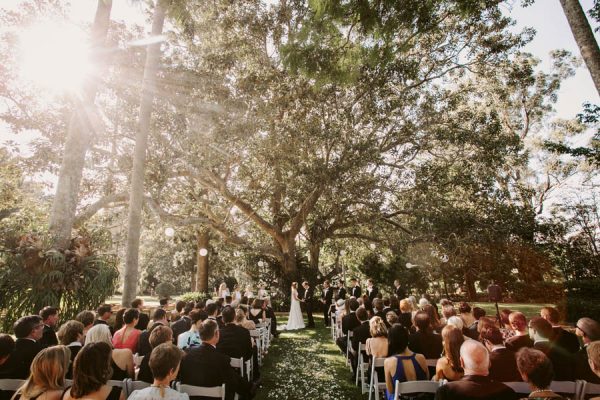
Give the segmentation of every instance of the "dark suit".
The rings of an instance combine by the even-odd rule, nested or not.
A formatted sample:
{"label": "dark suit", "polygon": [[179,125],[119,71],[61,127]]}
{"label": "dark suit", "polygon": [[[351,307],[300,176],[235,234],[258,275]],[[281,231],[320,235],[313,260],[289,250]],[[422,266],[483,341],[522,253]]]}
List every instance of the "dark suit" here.
{"label": "dark suit", "polygon": [[554,343],[559,347],[563,349],[567,352],[572,354],[576,354],[580,349],[580,345],[579,341],[577,337],[574,333],[567,331],[560,327],[553,327],[554,335],[552,342]]}
{"label": "dark suit", "polygon": [[443,350],[442,339],[441,335],[430,332],[417,332],[410,335],[408,346],[411,351],[419,354],[423,354],[426,359],[439,359]]}
{"label": "dark suit", "polygon": [[361,293],[361,288],[360,286],[356,286],[351,288],[350,293],[351,296],[357,298],[361,297],[362,291]]}
{"label": "dark suit", "polygon": [[14,376],[11,378],[20,379],[25,379],[29,376],[31,364],[34,358],[43,348],[43,347],[40,343],[33,340],[21,338],[16,340],[15,345],[15,349],[11,358],[14,358]]}
{"label": "dark suit", "polygon": [[173,340],[176,345],[177,343],[177,339],[180,334],[190,330],[192,324],[191,320],[188,315],[183,315],[180,319],[170,325],[173,332]]}
{"label": "dark suit", "polygon": [[376,298],[379,293],[379,291],[377,287],[373,286],[370,290],[367,287],[367,291],[369,299],[371,302]]}
{"label": "dark suit", "polygon": [[341,288],[339,288],[336,296],[336,300],[345,300],[346,298],[347,292],[345,288],[343,287]]}
{"label": "dark suit", "polygon": [[534,348],[543,352],[552,362],[554,371],[554,380],[559,381],[568,381],[573,380],[573,359],[572,355],[564,351],[564,349],[558,347],[548,341],[544,342],[538,342],[534,343]]}
{"label": "dark suit", "polygon": [[438,389],[435,396],[435,400],[473,400],[477,399],[496,400],[515,400],[521,398],[512,389],[502,383],[491,380],[489,377],[476,375],[463,376],[462,380],[447,383]]}
{"label": "dark suit", "polygon": [[233,358],[244,358],[244,360],[248,360],[252,358],[252,343],[249,331],[243,327],[233,324],[226,324],[220,331],[220,339],[217,345],[217,350],[222,353]]}
{"label": "dark suit", "polygon": [[395,289],[395,294],[399,301],[406,298],[406,293],[404,289],[400,286],[396,288]]}
{"label": "dark suit", "polygon": [[515,353],[505,348],[498,348],[490,352],[490,361],[489,378],[499,382],[514,382],[523,381],[518,371],[516,362]]}
{"label": "dark suit", "polygon": [[78,353],[81,349],[83,345],[71,345],[67,347],[70,349],[71,353],[70,360],[71,362],[69,366],[68,371],[65,377],[68,379],[72,379],[73,367],[75,358]]}
{"label": "dark suit", "polygon": [[43,347],[49,347],[54,346],[58,344],[58,341],[57,336],[53,328],[47,325],[44,325],[42,338],[37,342]]}
{"label": "dark suit", "polygon": [[242,396],[249,397],[251,385],[237,374],[230,364],[230,357],[219,352],[210,344],[202,343],[201,346],[189,349],[182,360],[179,375],[179,379],[181,383],[190,385],[208,387],[221,386],[224,382],[226,385],[226,399],[233,399],[235,394],[238,393]]}
{"label": "dark suit", "polygon": [[134,328],[143,331],[147,329],[150,320],[149,315],[144,313],[140,312],[138,322]]}
{"label": "dark suit", "polygon": [[149,337],[151,333],[156,327],[164,325],[162,322],[155,322],[150,329],[143,331],[140,335],[138,341],[138,351],[137,351],[140,356],[148,356],[152,353],[152,348],[149,342]]}
{"label": "dark suit", "polygon": [[149,366],[149,360],[150,356],[148,355],[143,358],[141,363],[140,364],[137,380],[147,382],[152,384],[153,382],[153,375],[151,370]]}
{"label": "dark suit", "polygon": [[271,319],[271,325],[270,330],[271,328],[271,332],[275,337],[277,334],[277,321],[276,316],[274,310],[270,307],[265,308],[266,313],[266,317]]}
{"label": "dark suit", "polygon": [[[351,340],[351,344],[354,351],[356,354],[358,351],[359,343],[366,344],[366,340],[371,337],[370,331],[369,320],[363,322],[357,327],[352,330],[353,334]],[[351,362],[353,373],[356,373],[358,362],[358,353],[355,358],[351,356]]]}
{"label": "dark suit", "polygon": [[330,312],[329,312],[332,304],[333,298],[333,288],[329,287],[328,289],[323,288],[321,296],[321,298],[324,302],[323,303],[323,307],[325,326],[329,326],[330,324]]}
{"label": "dark suit", "polygon": [[589,365],[587,351],[584,346],[574,357],[574,375],[575,373],[574,379],[579,380],[584,380],[590,383],[596,384],[600,384],[600,379],[591,369]]}
{"label": "dark suit", "polygon": [[360,325],[360,321],[357,318],[355,312],[351,312],[350,314],[346,315],[342,318],[342,323],[341,321],[343,335],[336,339],[336,343],[343,353],[345,354],[347,349],[347,339],[348,332],[353,330]]}
{"label": "dark suit", "polygon": [[313,303],[312,305],[313,299],[314,291],[312,287],[307,287],[309,288],[305,290],[303,297],[305,308],[307,315],[308,323],[307,327],[313,327],[315,326],[314,319],[312,314],[313,308]]}
{"label": "dark suit", "polygon": [[514,336],[506,340],[505,344],[508,349],[516,353],[520,348],[527,347],[533,347],[533,340],[527,334],[522,336]]}

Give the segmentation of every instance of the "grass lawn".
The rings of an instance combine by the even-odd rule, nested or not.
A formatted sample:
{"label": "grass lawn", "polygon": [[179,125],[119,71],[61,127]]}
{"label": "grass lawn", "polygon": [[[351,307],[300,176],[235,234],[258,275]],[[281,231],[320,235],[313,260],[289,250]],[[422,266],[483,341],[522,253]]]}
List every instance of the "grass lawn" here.
{"label": "grass lawn", "polygon": [[[332,340],[329,328],[324,327],[323,318],[315,314],[316,329],[305,329],[297,331],[282,331],[279,337],[273,340],[261,368],[262,385],[254,399],[261,400],[308,399],[344,399],[355,400],[363,399],[359,389],[351,380],[351,372],[344,362],[344,358],[338,348]],[[287,324],[287,315],[278,316],[278,322],[280,326]]]}

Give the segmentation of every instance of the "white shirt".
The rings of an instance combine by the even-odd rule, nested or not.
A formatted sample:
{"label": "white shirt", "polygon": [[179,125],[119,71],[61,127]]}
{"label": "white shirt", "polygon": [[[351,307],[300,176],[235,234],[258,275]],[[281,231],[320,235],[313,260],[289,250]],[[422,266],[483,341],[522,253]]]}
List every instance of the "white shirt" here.
{"label": "white shirt", "polygon": [[189,397],[187,393],[181,393],[177,391],[170,388],[163,388],[165,396],[163,397],[160,396],[160,388],[153,386],[140,390],[135,390],[129,395],[128,399],[135,400],[189,400]]}

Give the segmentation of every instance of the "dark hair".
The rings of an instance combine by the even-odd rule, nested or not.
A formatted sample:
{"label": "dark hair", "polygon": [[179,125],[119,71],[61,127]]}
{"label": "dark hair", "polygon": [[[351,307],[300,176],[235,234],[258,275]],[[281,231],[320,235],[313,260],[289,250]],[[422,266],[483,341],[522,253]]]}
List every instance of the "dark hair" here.
{"label": "dark hair", "polygon": [[399,302],[400,302],[397,296],[393,295],[389,297],[389,307],[394,310],[399,310],[400,307]]}
{"label": "dark hair", "polygon": [[478,307],[474,307],[473,310],[473,315],[476,320],[478,320],[486,315],[486,311],[482,308]]}
{"label": "dark hair", "polygon": [[159,301],[160,306],[166,306],[168,303],[168,298],[161,298]]}
{"label": "dark hair", "polygon": [[6,357],[12,353],[15,347],[15,342],[13,338],[9,335],[7,334],[0,334],[0,358]]}
{"label": "dark hair", "polygon": [[539,389],[545,389],[549,387],[554,377],[554,372],[552,363],[546,355],[541,351],[525,347],[517,351],[516,358],[517,366],[520,373],[526,375],[529,382]]}
{"label": "dark hair", "polygon": [[70,320],[61,325],[57,333],[60,344],[67,346],[71,343],[77,341],[79,337],[79,335],[83,335],[83,331],[84,327],[83,323],[75,320]]}
{"label": "dark hair", "polygon": [[58,308],[50,306],[47,306],[43,308],[39,313],[40,316],[44,321],[51,316],[57,315],[59,311]]}
{"label": "dark hair", "polygon": [[383,304],[385,307],[389,307],[391,303],[390,297],[386,297],[384,298],[383,299]]}
{"label": "dark hair", "polygon": [[133,308],[137,308],[141,305],[143,304],[143,299],[137,298],[131,302],[131,307]]}
{"label": "dark hair", "polygon": [[[382,311],[384,306],[384,302],[380,299],[379,298],[375,298],[373,301],[373,307],[378,311]],[[389,301],[388,302],[389,304]]]}
{"label": "dark hair", "polygon": [[155,309],[152,316],[152,320],[155,321],[161,320],[165,318],[167,313],[166,310],[165,310],[161,308],[156,308],[158,309]]}
{"label": "dark hair", "polygon": [[198,300],[195,304],[195,309],[204,309],[206,304],[207,303],[203,300]]}
{"label": "dark hair", "polygon": [[242,296],[240,300],[240,304],[247,305],[249,301],[249,299],[246,295]]}
{"label": "dark hair", "polygon": [[438,314],[437,307],[430,304],[426,304],[428,305],[423,306],[423,311],[427,313],[429,315],[431,328],[434,330],[438,329],[441,325]]}
{"label": "dark hair", "polygon": [[171,328],[167,326],[162,325],[158,325],[152,330],[149,336],[149,343],[152,348],[154,348],[162,343],[171,342],[173,338],[173,332]]}
{"label": "dark hair", "polygon": [[451,367],[453,371],[458,372],[465,372],[461,366],[460,361],[460,349],[464,341],[464,337],[461,330],[453,325],[447,325],[442,329],[443,347],[444,353],[448,360]]}
{"label": "dark hair", "polygon": [[138,309],[134,308],[130,308],[125,311],[123,315],[123,321],[125,324],[129,324],[133,322],[137,319],[139,319],[139,317],[140,313]]}
{"label": "dark hair", "polygon": [[502,309],[500,313],[500,318],[502,326],[510,324],[509,317],[512,312],[510,309]]}
{"label": "dark hair", "polygon": [[498,328],[494,326],[487,327],[487,328],[480,331],[480,338],[483,340],[487,340],[494,345],[502,345],[503,343],[503,339],[502,334]]}
{"label": "dark hair", "polygon": [[252,308],[257,309],[262,308],[262,300],[257,298],[255,298],[252,303]]}
{"label": "dark hair", "polygon": [[352,299],[352,297],[349,301],[349,307],[351,311],[356,311],[359,307],[360,305],[357,299]]}
{"label": "dark hair", "polygon": [[107,304],[104,304],[98,307],[96,312],[97,312],[98,317],[100,317],[104,314],[108,312],[112,312],[112,308],[111,305]]}
{"label": "dark hair", "polygon": [[87,344],[81,348],[74,360],[73,369],[73,383],[70,391],[71,397],[80,398],[91,393],[95,392],[105,385],[112,375],[111,360],[111,347],[108,343],[102,342],[96,342]]}
{"label": "dark hair", "polygon": [[190,312],[189,316],[191,320],[192,324],[196,324],[198,321],[207,319],[208,316],[206,312],[204,311],[196,310],[192,310],[194,311]]}
{"label": "dark hair", "polygon": [[122,308],[118,310],[115,316],[114,332],[120,329],[123,325],[124,323],[123,316],[125,312],[128,309]]}
{"label": "dark hair", "polygon": [[230,306],[225,306],[227,307],[224,307],[221,313],[223,322],[226,323],[231,323],[234,321],[235,317],[235,312],[234,308]]}
{"label": "dark hair", "polygon": [[29,336],[34,329],[42,322],[42,318],[38,315],[32,315],[23,317],[17,320],[13,326],[13,330],[15,335],[17,339],[22,338]]}
{"label": "dark hair", "polygon": [[171,343],[162,343],[153,349],[150,355],[149,362],[149,366],[155,379],[164,379],[172,370],[176,370],[181,361],[183,352],[176,346]]}
{"label": "dark hair", "polygon": [[189,315],[191,311],[195,308],[195,302],[190,303],[192,304],[188,303],[186,304],[183,309],[183,314],[185,315]]}
{"label": "dark hair", "polygon": [[404,352],[408,344],[408,332],[405,327],[400,324],[394,324],[388,331],[388,355],[390,356],[398,354]]}
{"label": "dark hair", "polygon": [[182,311],[186,304],[186,302],[182,300],[180,300],[176,302],[176,311],[180,313]]}
{"label": "dark hair", "polygon": [[203,321],[199,329],[199,334],[202,341],[208,341],[214,338],[215,334],[218,329],[218,325],[217,324],[214,320],[208,319],[204,321]]}
{"label": "dark hair", "polygon": [[425,311],[419,311],[415,314],[414,319],[414,325],[420,330],[418,331],[426,332],[431,331],[431,320],[429,314]]}
{"label": "dark hair", "polygon": [[537,332],[541,336],[546,339],[553,339],[553,332],[552,325],[546,320],[540,317],[532,317],[528,325]]}
{"label": "dark hair", "polygon": [[458,308],[460,313],[467,313],[471,312],[471,306],[466,302],[460,302]]}
{"label": "dark hair", "polygon": [[232,301],[232,297],[231,295],[227,295],[226,297],[225,295],[225,300],[227,303],[231,303]]}
{"label": "dark hair", "polygon": [[212,304],[208,304],[205,309],[206,312],[209,316],[214,314],[214,313],[218,311],[218,305],[215,303],[210,303]]}
{"label": "dark hair", "polygon": [[367,320],[368,318],[368,313],[365,307],[359,307],[356,311],[356,316],[359,321],[363,322]]}
{"label": "dark hair", "polygon": [[88,326],[93,324],[95,319],[95,315],[92,311],[86,310],[81,312],[76,315],[75,320],[76,320],[80,322],[85,326],[83,327]]}

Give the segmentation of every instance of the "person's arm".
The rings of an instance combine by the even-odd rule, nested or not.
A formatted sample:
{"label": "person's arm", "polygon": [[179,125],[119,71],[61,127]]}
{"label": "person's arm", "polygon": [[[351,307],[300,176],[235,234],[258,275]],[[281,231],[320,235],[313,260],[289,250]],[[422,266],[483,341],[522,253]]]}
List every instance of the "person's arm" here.
{"label": "person's arm", "polygon": [[396,367],[395,363],[397,362],[396,358],[394,357],[390,357],[385,360],[384,365],[384,370],[385,380],[386,386],[388,393],[394,393],[395,391],[392,373],[395,371]]}
{"label": "person's arm", "polygon": [[444,358],[439,358],[436,364],[436,373],[434,377],[434,380],[437,381],[444,379],[444,371],[443,373],[444,367]]}

